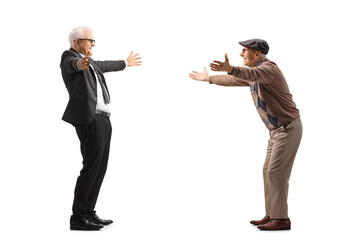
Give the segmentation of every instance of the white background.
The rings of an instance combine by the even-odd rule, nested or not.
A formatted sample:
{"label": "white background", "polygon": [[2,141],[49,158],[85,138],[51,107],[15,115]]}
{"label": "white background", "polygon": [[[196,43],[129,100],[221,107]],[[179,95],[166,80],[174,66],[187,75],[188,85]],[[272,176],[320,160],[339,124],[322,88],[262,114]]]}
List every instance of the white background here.
{"label": "white background", "polygon": [[[194,239],[324,239],[329,237],[351,239],[358,237],[359,213],[359,103],[358,76],[359,46],[358,24],[360,19],[355,1],[219,1],[129,1],[34,1],[3,2],[0,10],[1,38],[1,92],[0,239],[154,239],[159,240]],[[262,218],[264,214],[262,167],[265,156],[268,134],[253,105],[249,89],[221,87],[191,80],[187,75],[193,70],[200,71],[214,60],[223,60],[226,52],[232,65],[242,65],[238,41],[261,37],[271,45],[268,57],[279,65],[285,76],[301,114],[304,127],[304,135],[294,166],[290,182],[289,203],[289,215],[292,221],[292,230],[283,232],[261,232],[249,224],[249,220]],[[59,63],[62,52],[69,48],[68,35],[72,28],[83,25],[92,27],[96,41],[93,58],[99,60],[125,59],[132,50],[141,54],[144,65],[105,75],[112,98],[113,139],[108,169],[96,208],[100,217],[114,219],[114,224],[98,232],[77,232],[68,230],[75,182],[81,168],[79,141],[72,126],[60,120],[69,98],[60,73]]]}

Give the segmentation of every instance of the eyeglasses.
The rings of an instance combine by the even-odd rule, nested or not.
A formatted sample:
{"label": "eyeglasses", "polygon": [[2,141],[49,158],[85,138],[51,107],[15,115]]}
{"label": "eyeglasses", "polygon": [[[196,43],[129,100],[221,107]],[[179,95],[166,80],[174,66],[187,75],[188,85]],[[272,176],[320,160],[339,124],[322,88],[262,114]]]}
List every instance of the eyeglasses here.
{"label": "eyeglasses", "polygon": [[[90,42],[91,43],[95,43],[95,40],[93,39],[88,39],[78,38],[78,40],[86,40]],[[75,40],[74,41],[75,43]]]}

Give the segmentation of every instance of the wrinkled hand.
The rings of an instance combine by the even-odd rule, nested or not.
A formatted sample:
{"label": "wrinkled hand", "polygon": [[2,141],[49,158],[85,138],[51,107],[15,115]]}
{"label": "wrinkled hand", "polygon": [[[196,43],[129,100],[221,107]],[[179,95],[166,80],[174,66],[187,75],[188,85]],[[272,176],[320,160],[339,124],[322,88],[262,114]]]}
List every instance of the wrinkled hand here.
{"label": "wrinkled hand", "polygon": [[80,69],[87,70],[89,69],[91,62],[90,60],[89,60],[91,56],[89,52],[87,52],[85,56],[79,61],[78,66]]}
{"label": "wrinkled hand", "polygon": [[231,73],[233,69],[233,66],[230,65],[229,60],[227,56],[227,54],[225,54],[225,61],[223,62],[218,61],[214,60],[213,63],[210,64],[211,70],[216,71],[223,71],[229,73]]}
{"label": "wrinkled hand", "polygon": [[209,81],[209,77],[210,77],[206,69],[206,67],[204,67],[203,70],[205,72],[201,73],[195,71],[191,71],[193,72],[189,74],[189,78],[190,76],[193,80],[204,81]]}
{"label": "wrinkled hand", "polygon": [[137,57],[139,56],[139,54],[135,54],[134,56],[133,51],[131,51],[131,52],[127,59],[126,58],[127,66],[129,67],[136,66],[140,66],[142,62],[138,60],[141,60],[141,57]]}

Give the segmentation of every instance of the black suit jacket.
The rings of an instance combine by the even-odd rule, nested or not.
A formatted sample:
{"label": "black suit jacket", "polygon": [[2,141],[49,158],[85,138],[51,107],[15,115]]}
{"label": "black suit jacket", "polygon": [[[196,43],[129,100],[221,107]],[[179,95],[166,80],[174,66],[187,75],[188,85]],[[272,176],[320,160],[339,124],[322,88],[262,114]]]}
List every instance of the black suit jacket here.
{"label": "black suit jacket", "polygon": [[[65,121],[74,124],[87,125],[91,123],[94,117],[97,101],[97,87],[95,74],[91,68],[88,70],[79,70],[77,65],[78,61],[82,58],[80,54],[71,48],[70,50],[67,50],[62,54],[60,66],[63,79],[69,94],[69,100],[65,111],[62,118]],[[93,67],[95,67],[103,79],[107,90],[105,79],[103,73],[113,71],[119,71],[124,69],[126,65],[123,60],[117,61],[95,61],[90,58]]]}

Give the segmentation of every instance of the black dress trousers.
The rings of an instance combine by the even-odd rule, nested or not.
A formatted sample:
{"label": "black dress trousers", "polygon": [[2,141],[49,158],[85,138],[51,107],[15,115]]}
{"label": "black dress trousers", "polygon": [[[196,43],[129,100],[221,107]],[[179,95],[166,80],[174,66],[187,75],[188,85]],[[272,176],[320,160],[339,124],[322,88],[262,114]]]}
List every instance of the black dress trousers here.
{"label": "black dress trousers", "polygon": [[99,192],[106,172],[109,154],[112,129],[110,120],[107,116],[97,115],[96,113],[94,118],[90,125],[76,125],[75,128],[81,144],[81,151],[83,158],[83,167],[77,180],[74,193],[73,212],[70,221],[74,221],[82,218],[83,217],[92,217],[95,213],[95,207]]}

